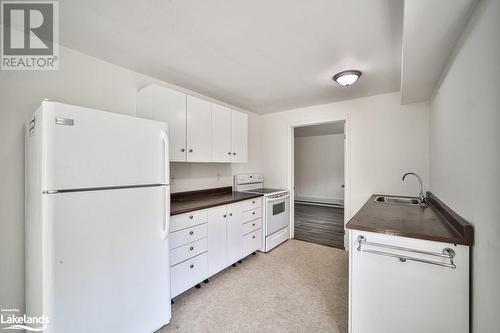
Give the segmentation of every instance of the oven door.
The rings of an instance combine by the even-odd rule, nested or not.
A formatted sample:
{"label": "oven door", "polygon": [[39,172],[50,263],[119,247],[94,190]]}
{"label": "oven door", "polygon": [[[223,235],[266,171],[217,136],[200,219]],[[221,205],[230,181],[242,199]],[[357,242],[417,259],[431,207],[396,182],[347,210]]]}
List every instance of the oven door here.
{"label": "oven door", "polygon": [[267,226],[266,231],[266,237],[288,226],[289,224],[290,209],[289,204],[290,206],[289,194],[287,193],[285,194],[280,194],[272,196],[266,198],[266,222]]}

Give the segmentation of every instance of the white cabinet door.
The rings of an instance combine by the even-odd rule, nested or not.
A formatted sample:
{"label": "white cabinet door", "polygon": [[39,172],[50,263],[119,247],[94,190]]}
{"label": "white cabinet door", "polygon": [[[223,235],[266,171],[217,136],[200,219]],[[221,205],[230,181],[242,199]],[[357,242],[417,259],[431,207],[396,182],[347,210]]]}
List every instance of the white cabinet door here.
{"label": "white cabinet door", "polygon": [[191,96],[187,96],[187,162],[211,162],[211,103],[207,101]]}
{"label": "white cabinet door", "polygon": [[231,129],[231,116],[232,110],[226,107],[212,103],[212,136],[211,140],[212,146],[212,162],[232,162]]}
{"label": "white cabinet door", "polygon": [[220,206],[208,210],[208,268],[209,276],[214,275],[228,266],[227,257],[227,225],[228,215],[226,210],[227,206]]}
{"label": "white cabinet door", "polygon": [[[469,332],[469,248],[466,246],[359,231],[351,229],[350,255],[350,293],[349,326],[352,333],[397,333],[401,332],[418,333],[430,333],[445,332],[464,333]],[[444,248],[451,248],[455,253],[454,262],[456,269],[427,263],[409,260],[399,260],[396,256],[406,256],[445,264],[450,263],[449,259],[409,251],[404,249],[413,249],[441,254]],[[400,247],[400,249],[365,244],[359,247],[358,236],[363,236],[369,242]],[[452,316],[443,315],[443,309]]]}
{"label": "white cabinet door", "polygon": [[231,134],[232,142],[232,162],[239,163],[244,163],[248,162],[248,115],[237,111],[232,111],[232,124],[231,128],[232,136]]}
{"label": "white cabinet door", "polygon": [[186,94],[156,85],[151,85],[140,90],[138,94],[137,107],[137,116],[161,121],[167,123],[169,132],[170,161],[175,162],[181,162],[186,161]]}
{"label": "white cabinet door", "polygon": [[227,224],[227,239],[228,257],[228,264],[231,264],[241,259],[243,255],[243,233],[242,214],[241,205],[237,204],[232,204],[227,206],[228,219]]}

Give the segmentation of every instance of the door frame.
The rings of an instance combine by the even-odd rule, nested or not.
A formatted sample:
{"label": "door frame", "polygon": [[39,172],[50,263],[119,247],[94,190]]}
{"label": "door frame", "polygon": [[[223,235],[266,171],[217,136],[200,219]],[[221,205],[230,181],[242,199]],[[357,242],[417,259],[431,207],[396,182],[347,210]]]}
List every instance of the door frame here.
{"label": "door frame", "polygon": [[[298,127],[317,125],[342,121],[345,121],[344,130],[345,139],[344,142],[344,223],[344,231],[346,223],[351,219],[351,134],[351,125],[350,114],[346,113],[347,114],[336,115],[328,119],[312,121],[310,120],[299,121],[289,125],[288,128],[288,187],[290,191],[290,238],[294,238],[294,199],[295,195],[294,154],[294,129]],[[344,246],[345,250],[349,250],[349,239],[347,231],[344,235]]]}

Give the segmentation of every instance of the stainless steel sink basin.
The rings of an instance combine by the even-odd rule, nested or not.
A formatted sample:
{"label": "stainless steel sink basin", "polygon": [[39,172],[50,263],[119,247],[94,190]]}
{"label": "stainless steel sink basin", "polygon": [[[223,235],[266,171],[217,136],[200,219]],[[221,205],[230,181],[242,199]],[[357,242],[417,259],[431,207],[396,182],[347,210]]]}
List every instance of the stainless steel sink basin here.
{"label": "stainless steel sink basin", "polygon": [[394,204],[407,205],[414,205],[418,206],[420,203],[420,199],[416,198],[407,197],[389,196],[376,196],[374,200],[375,202],[382,203]]}

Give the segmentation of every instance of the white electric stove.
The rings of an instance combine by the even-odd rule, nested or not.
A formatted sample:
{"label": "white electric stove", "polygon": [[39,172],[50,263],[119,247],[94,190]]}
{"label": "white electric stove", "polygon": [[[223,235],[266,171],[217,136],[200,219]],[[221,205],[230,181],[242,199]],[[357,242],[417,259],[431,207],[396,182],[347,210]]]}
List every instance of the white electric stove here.
{"label": "white electric stove", "polygon": [[258,193],[264,195],[263,214],[263,252],[267,252],[290,238],[290,200],[288,190],[268,188],[264,187],[264,178],[262,174],[256,173],[251,174],[240,174],[234,176],[234,190],[239,192]]}

